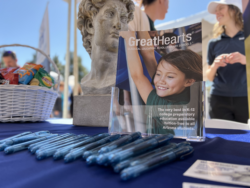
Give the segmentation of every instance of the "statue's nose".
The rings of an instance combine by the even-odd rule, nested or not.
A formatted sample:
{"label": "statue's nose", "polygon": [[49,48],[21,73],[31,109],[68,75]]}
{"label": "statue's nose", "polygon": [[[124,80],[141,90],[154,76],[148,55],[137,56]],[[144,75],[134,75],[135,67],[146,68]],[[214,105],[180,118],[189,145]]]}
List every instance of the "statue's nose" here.
{"label": "statue's nose", "polygon": [[118,14],[115,18],[113,28],[115,28],[117,30],[121,30],[121,25],[120,20]]}
{"label": "statue's nose", "polygon": [[121,30],[121,25],[119,21],[117,24],[116,23],[114,27],[118,30]]}

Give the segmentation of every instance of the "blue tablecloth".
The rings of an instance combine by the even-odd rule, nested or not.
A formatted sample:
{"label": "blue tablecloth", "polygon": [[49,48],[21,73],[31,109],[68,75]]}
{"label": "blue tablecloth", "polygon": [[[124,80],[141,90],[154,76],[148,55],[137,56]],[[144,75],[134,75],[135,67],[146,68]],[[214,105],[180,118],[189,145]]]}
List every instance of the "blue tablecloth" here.
{"label": "blue tablecloth", "polygon": [[[193,178],[183,176],[183,174],[197,159],[246,165],[250,165],[250,131],[237,130],[207,129],[207,138],[205,142],[201,143],[191,143],[195,150],[194,155],[183,161],[177,161],[173,163],[165,165],[149,172],[133,180],[125,182],[121,181],[119,174],[114,173],[111,167],[106,167],[94,166],[88,167],[81,159],[69,164],[65,164],[62,160],[58,161],[54,161],[50,158],[41,161],[37,161],[35,157],[25,150],[11,155],[5,155],[2,151],[0,154],[0,188],[61,188],[76,188],[80,187],[91,188],[111,188],[124,187],[129,188],[131,187],[136,188],[140,187],[147,188],[157,187],[172,188],[182,188],[182,182],[188,182],[221,185],[233,186],[233,185],[209,181]],[[0,139],[8,137],[23,132],[28,131],[48,130],[53,133],[58,133],[60,134],[68,132],[79,134],[84,133],[91,135],[109,131],[106,128],[82,127],[64,124],[54,124],[47,122],[41,123],[0,123]],[[181,140],[174,139],[173,142],[180,142]]]}

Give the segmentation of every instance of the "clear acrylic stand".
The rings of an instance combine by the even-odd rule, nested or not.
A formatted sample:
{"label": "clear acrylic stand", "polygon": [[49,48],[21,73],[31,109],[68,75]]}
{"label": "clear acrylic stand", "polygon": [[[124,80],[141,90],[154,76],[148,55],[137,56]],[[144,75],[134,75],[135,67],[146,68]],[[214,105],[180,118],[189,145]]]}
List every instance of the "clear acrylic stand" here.
{"label": "clear acrylic stand", "polygon": [[[174,138],[180,138],[185,139],[188,141],[193,141],[200,142],[205,141],[205,82],[195,82],[190,88],[190,100],[188,104],[182,105],[151,106],[143,105],[135,105],[127,106],[119,104],[120,98],[120,89],[115,87],[112,88],[111,99],[110,115],[109,124],[109,133],[114,134],[128,134],[132,132],[140,131],[144,137],[145,136],[156,134],[163,134],[170,133],[174,134]],[[158,125],[157,123],[153,123],[156,119],[161,122],[160,129],[156,129],[154,126]],[[155,111],[157,108],[160,112]],[[163,130],[158,132],[157,130]]]}

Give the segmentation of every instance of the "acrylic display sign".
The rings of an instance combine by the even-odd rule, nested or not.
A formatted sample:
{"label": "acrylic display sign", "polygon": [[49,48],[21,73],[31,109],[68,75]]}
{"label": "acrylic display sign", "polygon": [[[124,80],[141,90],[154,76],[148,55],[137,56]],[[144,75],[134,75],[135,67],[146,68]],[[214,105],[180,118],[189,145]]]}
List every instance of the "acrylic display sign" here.
{"label": "acrylic display sign", "polygon": [[205,105],[204,101],[205,97],[205,84],[202,73],[202,50],[201,23],[191,25],[175,29],[156,31],[121,32],[119,42],[116,82],[116,87],[112,88],[110,113],[109,128],[109,133],[129,133],[139,131],[146,135],[171,133],[177,138],[182,138],[195,141],[205,141],[205,120],[204,113]]}

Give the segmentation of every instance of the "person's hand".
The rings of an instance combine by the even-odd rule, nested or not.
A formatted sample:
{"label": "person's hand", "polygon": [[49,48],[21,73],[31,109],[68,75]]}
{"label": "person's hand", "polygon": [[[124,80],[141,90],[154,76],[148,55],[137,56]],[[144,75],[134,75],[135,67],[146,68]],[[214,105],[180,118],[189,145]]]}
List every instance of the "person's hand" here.
{"label": "person's hand", "polygon": [[246,57],[242,54],[238,52],[234,52],[234,53],[229,54],[227,58],[228,59],[228,63],[232,64],[237,63],[241,63],[242,65],[246,65]]}
{"label": "person's hand", "polygon": [[221,54],[220,56],[216,57],[212,65],[212,67],[219,68],[219,67],[223,67],[227,66],[228,60],[228,58],[229,54]]}
{"label": "person's hand", "polygon": [[129,40],[130,36],[131,37],[137,38],[135,36],[135,32],[133,31],[121,31],[120,30],[119,35],[125,39],[125,40]]}

